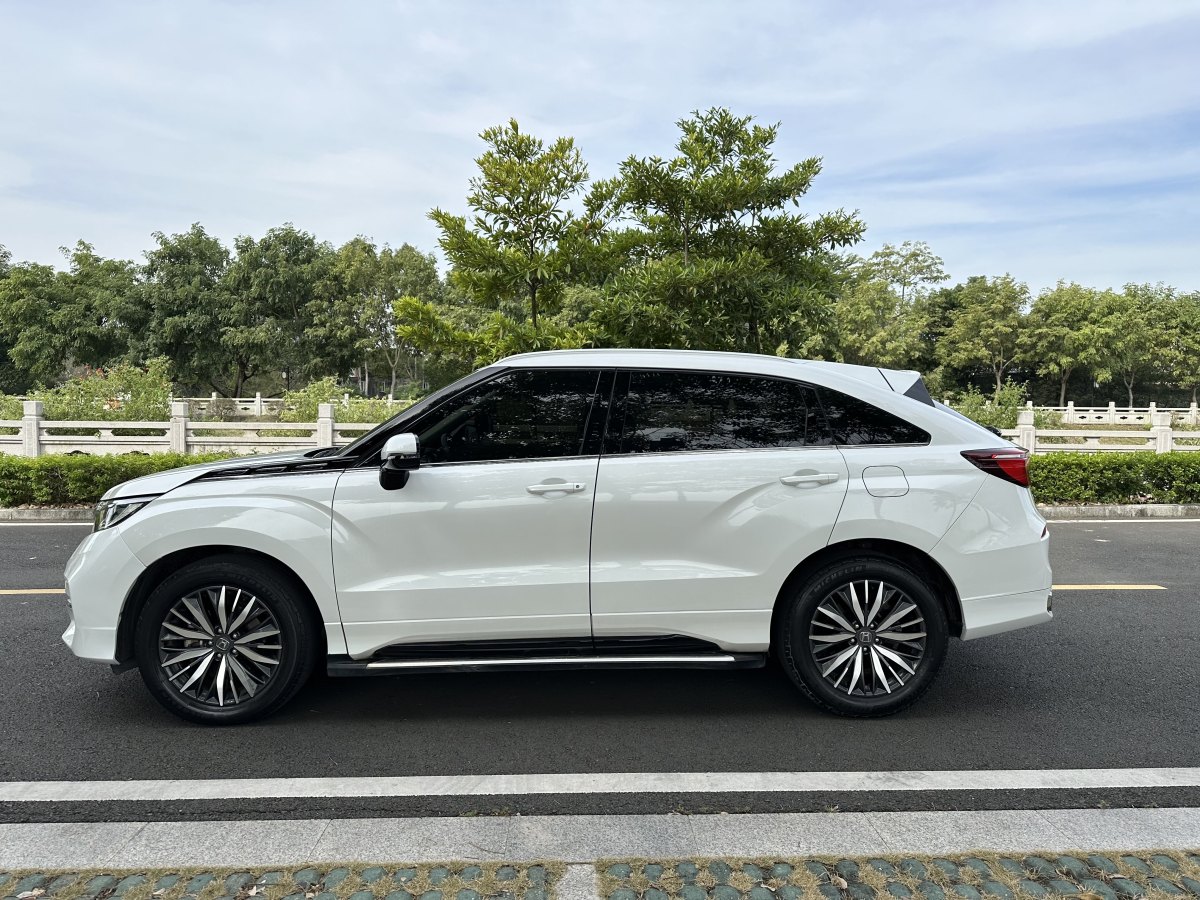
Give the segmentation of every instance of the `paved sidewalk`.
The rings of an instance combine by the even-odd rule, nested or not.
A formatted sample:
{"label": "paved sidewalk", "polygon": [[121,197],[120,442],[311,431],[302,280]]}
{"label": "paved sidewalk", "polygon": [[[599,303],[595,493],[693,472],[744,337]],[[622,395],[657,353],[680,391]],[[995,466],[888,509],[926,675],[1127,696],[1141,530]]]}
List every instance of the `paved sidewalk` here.
{"label": "paved sidewalk", "polygon": [[1200,846],[1200,808],[1028,810],[939,812],[461,817],[374,819],[8,824],[0,825],[0,869],[23,868],[221,866],[266,867],[371,860],[401,860],[414,863],[452,859],[472,861],[550,860],[590,864],[599,859],[622,857],[677,859],[699,856],[853,856],[897,854],[939,855],[983,851],[1007,853],[1066,853],[1081,849],[1136,851],[1155,849],[1191,850]]}

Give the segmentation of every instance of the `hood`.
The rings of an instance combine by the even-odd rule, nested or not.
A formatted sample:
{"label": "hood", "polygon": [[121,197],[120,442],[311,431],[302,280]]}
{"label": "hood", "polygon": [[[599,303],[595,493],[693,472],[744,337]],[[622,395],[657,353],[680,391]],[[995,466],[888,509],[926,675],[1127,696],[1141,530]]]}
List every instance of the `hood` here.
{"label": "hood", "polygon": [[110,488],[101,499],[106,500],[117,498],[139,496],[154,496],[164,494],[196,479],[205,473],[226,468],[249,469],[277,465],[283,463],[303,461],[315,451],[311,450],[291,451],[214,461],[179,467],[135,478]]}

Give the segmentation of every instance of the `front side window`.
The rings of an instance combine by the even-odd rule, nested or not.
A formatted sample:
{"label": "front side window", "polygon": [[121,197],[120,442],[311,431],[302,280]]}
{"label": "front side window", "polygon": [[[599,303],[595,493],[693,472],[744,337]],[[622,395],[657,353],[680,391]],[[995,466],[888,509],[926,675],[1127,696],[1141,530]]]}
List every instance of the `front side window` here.
{"label": "front side window", "polygon": [[606,453],[638,453],[782,448],[831,443],[808,387],[797,382],[746,375],[679,371],[647,372],[629,372],[623,419],[610,425]]}
{"label": "front side window", "polygon": [[434,413],[430,421],[417,423],[422,464],[475,462],[575,456],[582,454],[589,416],[597,390],[600,373],[595,370],[516,370],[488,381],[455,398]]}
{"label": "front side window", "polygon": [[863,400],[825,387],[818,388],[821,404],[837,443],[843,445],[928,444],[931,436],[920,428]]}

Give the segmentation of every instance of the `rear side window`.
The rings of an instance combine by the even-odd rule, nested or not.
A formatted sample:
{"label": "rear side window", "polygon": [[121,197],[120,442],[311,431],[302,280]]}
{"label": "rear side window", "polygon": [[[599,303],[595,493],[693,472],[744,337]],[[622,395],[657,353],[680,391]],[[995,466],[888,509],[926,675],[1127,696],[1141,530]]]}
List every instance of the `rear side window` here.
{"label": "rear side window", "polygon": [[619,407],[606,443],[606,453],[641,453],[781,448],[832,443],[832,437],[825,428],[810,387],[796,382],[735,374],[676,371],[633,371],[620,376],[627,385],[623,407]]}
{"label": "rear side window", "polygon": [[852,396],[824,387],[819,386],[816,390],[836,443],[848,445],[928,444],[931,436],[918,427],[890,413]]}

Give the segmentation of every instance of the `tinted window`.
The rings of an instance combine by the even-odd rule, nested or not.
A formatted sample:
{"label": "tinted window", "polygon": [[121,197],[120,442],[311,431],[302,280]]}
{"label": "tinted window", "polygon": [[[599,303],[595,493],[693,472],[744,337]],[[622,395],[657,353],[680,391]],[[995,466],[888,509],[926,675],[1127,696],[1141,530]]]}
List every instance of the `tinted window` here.
{"label": "tinted window", "polygon": [[573,456],[581,454],[589,415],[599,378],[597,370],[515,370],[469,390],[437,410],[432,419],[417,426],[423,463],[465,462]]}
{"label": "tinted window", "polygon": [[837,443],[846,445],[913,444],[927,444],[931,438],[928,433],[896,416],[859,399],[824,387],[818,388],[821,404]]}
{"label": "tinted window", "polygon": [[751,376],[692,372],[629,372],[623,420],[611,427],[607,452],[624,453],[775,448],[830,443],[809,388],[799,383]]}

